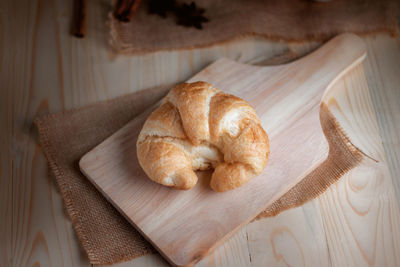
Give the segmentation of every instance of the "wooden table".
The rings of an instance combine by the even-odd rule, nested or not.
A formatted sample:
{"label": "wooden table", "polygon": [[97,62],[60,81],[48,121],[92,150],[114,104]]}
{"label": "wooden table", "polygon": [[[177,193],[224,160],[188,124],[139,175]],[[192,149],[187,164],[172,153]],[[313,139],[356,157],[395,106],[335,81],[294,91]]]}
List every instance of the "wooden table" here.
{"label": "wooden table", "polygon": [[[93,1],[89,3],[88,36],[83,40],[70,37],[71,1],[19,1],[1,1],[0,6],[0,224],[0,266],[90,266],[80,248],[70,222],[64,212],[62,201],[52,178],[48,177],[46,161],[37,143],[32,121],[37,115],[64,110],[111,98],[141,89],[162,84],[183,81],[219,57],[227,57],[243,62],[256,62],[290,50],[302,55],[317,47],[317,43],[297,44],[293,43],[273,42],[252,38],[210,48],[176,52],[163,52],[131,57],[118,56],[106,45],[105,6],[108,1],[101,2]],[[373,106],[382,140],[376,144],[377,157],[388,163],[390,173],[384,174],[384,181],[376,181],[377,185],[365,187],[361,194],[351,186],[351,172],[316,199],[300,207],[284,212],[276,217],[259,220],[246,226],[212,254],[200,262],[199,266],[215,265],[222,266],[331,266],[362,266],[366,265],[385,266],[400,266],[400,240],[393,238],[399,236],[400,158],[400,40],[382,34],[364,37],[368,50],[368,56],[363,65]],[[168,264],[158,255],[154,253],[117,266],[164,266]],[[362,212],[352,205],[351,198],[370,203],[371,207]],[[392,238],[388,245],[381,247],[382,239]],[[368,172],[364,180],[358,181],[359,185],[368,182]],[[395,229],[388,233],[383,229]],[[379,185],[384,182],[384,190]]]}

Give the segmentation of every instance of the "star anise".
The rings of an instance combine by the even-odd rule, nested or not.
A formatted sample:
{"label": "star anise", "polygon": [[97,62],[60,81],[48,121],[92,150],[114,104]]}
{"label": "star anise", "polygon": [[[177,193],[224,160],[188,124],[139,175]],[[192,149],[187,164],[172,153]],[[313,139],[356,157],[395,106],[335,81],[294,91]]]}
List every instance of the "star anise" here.
{"label": "star anise", "polygon": [[210,21],[205,17],[203,15],[206,9],[201,8],[197,8],[195,3],[191,1],[190,5],[185,3],[176,9],[177,21],[178,24],[181,25],[188,27],[192,27],[192,26],[198,29],[202,29],[202,23]]}
{"label": "star anise", "polygon": [[167,17],[167,13],[171,11],[174,12],[176,8],[177,5],[175,0],[149,0],[148,3],[148,12],[151,14],[156,14],[164,18]]}

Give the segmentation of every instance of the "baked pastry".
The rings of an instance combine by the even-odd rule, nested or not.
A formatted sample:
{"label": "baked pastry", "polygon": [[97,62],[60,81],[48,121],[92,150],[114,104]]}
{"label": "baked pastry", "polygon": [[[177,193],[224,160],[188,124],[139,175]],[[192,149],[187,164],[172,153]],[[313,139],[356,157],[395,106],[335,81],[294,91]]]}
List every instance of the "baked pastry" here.
{"label": "baked pastry", "polygon": [[161,105],[148,117],[140,133],[137,143],[137,152],[139,163],[149,178],[158,183],[179,189],[191,189],[196,183],[198,178],[194,171],[214,168],[210,184],[212,189],[219,192],[230,190],[239,187],[256,175],[260,174],[267,164],[269,153],[269,142],[267,134],[263,129],[254,109],[245,101],[232,95],[224,93],[205,82],[194,82],[181,84],[173,88],[163,100]]}

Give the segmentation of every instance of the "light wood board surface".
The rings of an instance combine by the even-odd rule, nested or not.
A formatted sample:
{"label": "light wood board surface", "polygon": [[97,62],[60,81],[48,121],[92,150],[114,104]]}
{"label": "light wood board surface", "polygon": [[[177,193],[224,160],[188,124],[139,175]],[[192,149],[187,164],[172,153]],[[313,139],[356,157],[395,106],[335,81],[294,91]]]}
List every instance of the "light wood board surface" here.
{"label": "light wood board surface", "polygon": [[[0,217],[0,266],[7,266],[73,266],[90,266],[80,249],[70,223],[64,213],[61,199],[52,180],[48,178],[46,163],[40,149],[36,144],[32,121],[36,115],[77,107],[152,86],[185,80],[221,56],[244,62],[255,62],[263,58],[267,59],[288,50],[303,54],[315,48],[317,43],[302,44],[274,42],[257,39],[248,39],[210,48],[187,51],[158,53],[127,58],[115,55],[107,49],[104,41],[106,37],[104,23],[108,1],[89,1],[88,16],[88,37],[82,41],[69,36],[72,8],[70,1],[53,0],[36,1],[17,0],[0,2]],[[354,84],[344,79],[340,105],[348,110],[357,106],[354,91],[369,99],[367,116],[373,121],[377,118],[371,138],[375,148],[374,155],[389,166],[380,168],[376,176],[366,175],[372,172],[365,167],[366,176],[355,182],[351,172],[320,197],[298,208],[287,211],[278,216],[251,223],[234,235],[211,255],[200,262],[198,266],[266,266],[265,260],[271,266],[304,265],[313,266],[396,266],[400,263],[391,251],[399,249],[395,230],[390,238],[382,229],[391,229],[400,197],[400,144],[399,140],[400,114],[400,41],[382,34],[363,38],[367,45],[368,55],[363,64],[364,68],[350,73],[351,77],[365,72],[366,79],[356,79]],[[166,262],[157,254],[151,254],[117,266],[167,266]],[[345,129],[349,132],[355,121],[349,121]],[[359,145],[362,150],[371,147]]]}
{"label": "light wood board surface", "polygon": [[210,172],[202,176],[195,187],[187,191],[181,191],[158,185],[147,178],[137,160],[136,149],[137,137],[144,122],[149,113],[145,113],[130,122],[91,151],[82,157],[79,164],[82,171],[117,209],[147,238],[168,261],[175,265],[184,266],[200,260],[241,227],[247,223],[291,188],[326,159],[328,155],[328,143],[324,136],[319,118],[320,103],[324,94],[328,93],[331,86],[340,77],[363,60],[366,54],[366,49],[362,40],[355,35],[343,34],[333,39],[306,57],[289,64],[265,67],[240,64],[227,59],[220,59],[192,77],[189,81],[205,81],[225,92],[233,94],[246,100],[254,107],[270,139],[270,156],[268,165],[261,174],[240,188],[224,193],[217,193],[211,190],[208,184]]}

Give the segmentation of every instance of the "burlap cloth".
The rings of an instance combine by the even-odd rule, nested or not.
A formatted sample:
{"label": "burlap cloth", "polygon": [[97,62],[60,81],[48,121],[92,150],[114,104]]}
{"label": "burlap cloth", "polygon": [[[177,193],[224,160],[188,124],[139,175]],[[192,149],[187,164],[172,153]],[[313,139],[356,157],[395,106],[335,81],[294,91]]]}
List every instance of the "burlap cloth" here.
{"label": "burlap cloth", "polygon": [[[81,244],[91,263],[96,264],[102,264],[115,263],[137,257],[155,251],[152,247],[117,211],[95,188],[84,176],[79,170],[78,161],[83,155],[94,147],[163,96],[171,86],[164,86],[145,90],[112,100],[65,112],[47,115],[35,120],[38,129],[41,146],[48,161],[51,173],[55,178],[58,185],[68,213]],[[314,198],[326,190],[328,186],[338,180],[342,175],[360,162],[362,157],[360,151],[352,145],[334,118],[326,107],[322,105],[320,114],[324,132],[330,145],[330,152],[327,160],[287,193],[260,214],[257,218],[275,215],[284,210],[298,206],[307,201]]]}
{"label": "burlap cloth", "polygon": [[195,48],[208,46],[247,36],[257,36],[272,39],[279,39],[289,41],[317,40],[322,41],[327,40],[340,33],[351,32],[360,34],[375,32],[387,32],[395,36],[398,32],[397,21],[400,1],[392,0],[333,0],[325,3],[306,0],[195,0],[197,5],[206,9],[205,16],[211,20],[203,25],[203,30],[176,25],[175,18],[171,15],[165,19],[147,13],[147,1],[143,0],[130,23],[121,22],[113,17],[111,13],[109,17],[110,35],[110,43],[119,53],[140,53],[154,51]]}

